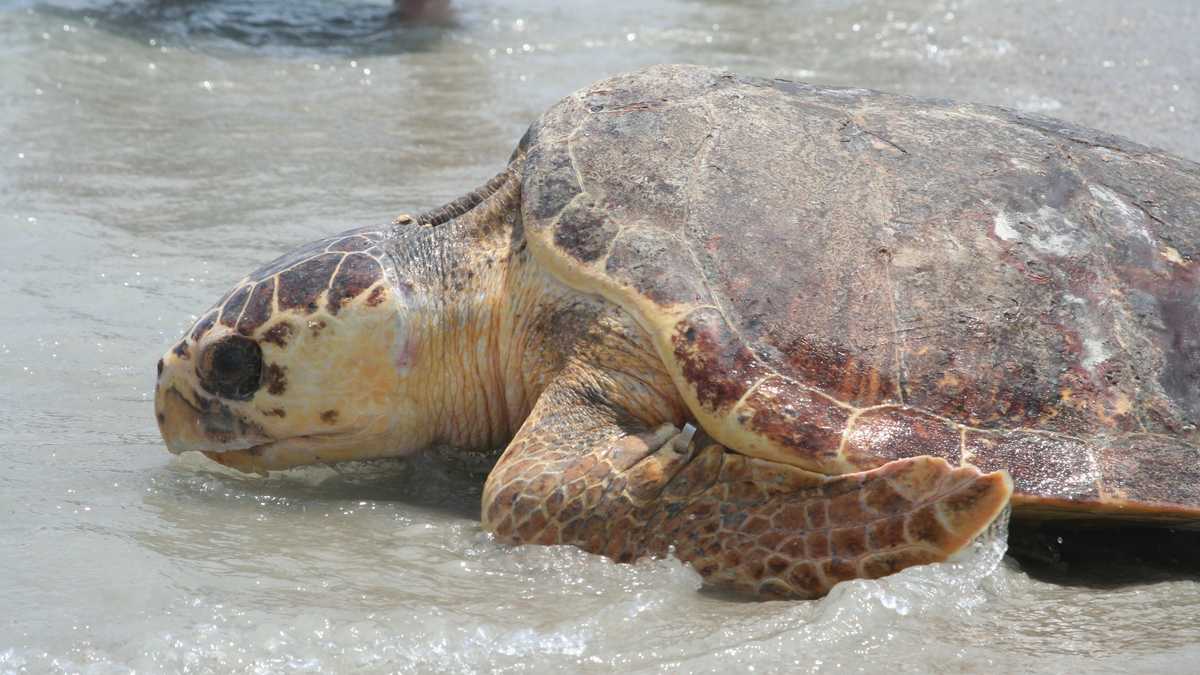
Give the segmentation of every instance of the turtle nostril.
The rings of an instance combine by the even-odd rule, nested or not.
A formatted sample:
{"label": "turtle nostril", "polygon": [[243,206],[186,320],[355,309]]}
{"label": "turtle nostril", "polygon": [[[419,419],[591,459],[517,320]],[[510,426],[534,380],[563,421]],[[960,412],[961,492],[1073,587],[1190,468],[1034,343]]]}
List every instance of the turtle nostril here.
{"label": "turtle nostril", "polygon": [[157,363],[157,375],[160,379],[163,373],[164,365],[164,361],[160,358]]}

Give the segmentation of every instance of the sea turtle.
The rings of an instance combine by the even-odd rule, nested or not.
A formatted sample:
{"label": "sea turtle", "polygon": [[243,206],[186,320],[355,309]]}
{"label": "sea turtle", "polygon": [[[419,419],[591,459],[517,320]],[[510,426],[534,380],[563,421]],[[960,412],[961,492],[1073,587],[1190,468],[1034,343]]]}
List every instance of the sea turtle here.
{"label": "sea turtle", "polygon": [[1200,166],[1118,138],[1043,117],[974,105],[739,76],[694,66],[658,66],[605,80],[561,100],[530,128],[501,174],[461,199],[422,215],[336,235],[285,255],[244,278],[159,362],[155,409],[170,451],[200,450],[218,462],[247,471],[414,453],[438,444],[486,453],[504,449],[483,489],[482,524],[502,542],[575,545],[623,561],[675,552],[710,583],[771,597],[817,597],[842,579],[881,576],[914,564],[942,560],[971,541],[1011,503],[1017,518],[1126,519],[1195,527],[1200,515]]}

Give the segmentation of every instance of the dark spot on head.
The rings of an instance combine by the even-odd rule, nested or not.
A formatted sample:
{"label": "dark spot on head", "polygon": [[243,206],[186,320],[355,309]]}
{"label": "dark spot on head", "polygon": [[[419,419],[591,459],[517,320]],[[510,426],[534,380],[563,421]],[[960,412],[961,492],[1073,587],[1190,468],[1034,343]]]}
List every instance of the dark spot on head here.
{"label": "dark spot on head", "polygon": [[189,347],[186,340],[181,340],[178,344],[173,347],[172,352],[174,355],[181,359],[186,359],[190,358]]}
{"label": "dark spot on head", "polygon": [[273,344],[279,347],[286,347],[287,343],[293,332],[292,325],[286,322],[281,322],[268,329],[262,338],[262,341]]}
{"label": "dark spot on head", "polygon": [[268,392],[273,395],[279,395],[285,392],[287,384],[285,374],[285,368],[275,364],[270,364],[266,366],[263,375],[263,381],[267,386]]}
{"label": "dark spot on head", "polygon": [[237,331],[244,335],[250,335],[272,315],[272,300],[274,295],[276,282],[275,278],[271,278],[258,284],[246,304],[245,309],[237,325]]}
{"label": "dark spot on head", "polygon": [[334,271],[344,254],[338,253],[327,253],[301,263],[279,274],[278,279],[278,306],[284,310],[298,310],[309,313],[317,310],[317,298],[328,286]]}
{"label": "dark spot on head", "polygon": [[224,304],[221,310],[220,323],[228,327],[234,326],[250,293],[251,286],[242,286],[233,293]]}
{"label": "dark spot on head", "polygon": [[343,261],[330,285],[327,300],[327,308],[331,313],[336,315],[344,303],[348,302],[362,293],[384,275],[382,269],[376,260],[366,255],[360,254],[350,254]]}
{"label": "dark spot on head", "polygon": [[166,419],[164,414],[161,412],[157,412],[156,415],[157,420],[160,425],[165,423]]}
{"label": "dark spot on head", "polygon": [[198,321],[194,327],[191,334],[191,338],[193,342],[198,342],[211,328],[216,323],[217,311],[215,309]]}
{"label": "dark spot on head", "polygon": [[366,301],[367,306],[374,307],[382,303],[386,296],[386,289],[384,285],[379,285],[372,290]]}
{"label": "dark spot on head", "polygon": [[327,410],[321,413],[320,417],[322,421],[327,424],[336,424],[339,415],[337,410]]}
{"label": "dark spot on head", "polygon": [[281,408],[274,408],[272,409],[263,411],[262,415],[269,416],[274,416],[282,418],[286,417],[286,411]]}

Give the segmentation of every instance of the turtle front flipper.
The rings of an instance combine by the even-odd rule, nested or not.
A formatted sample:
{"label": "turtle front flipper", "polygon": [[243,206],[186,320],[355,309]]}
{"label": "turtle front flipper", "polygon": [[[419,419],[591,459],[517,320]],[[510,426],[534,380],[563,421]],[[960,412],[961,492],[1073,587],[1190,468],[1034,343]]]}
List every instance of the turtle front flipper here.
{"label": "turtle front flipper", "polygon": [[709,585],[745,591],[765,597],[813,598],[826,594],[835,583],[854,578],[877,578],[914,565],[942,561],[971,542],[1003,511],[1012,492],[1011,482],[1004,472],[984,474],[972,467],[953,468],[941,458],[925,457],[897,460],[870,471],[829,477],[782,464],[737,454],[713,442],[700,442],[668,423],[653,429],[594,391],[556,383],[545,392],[489,477],[483,496],[483,526],[507,543],[572,544],[623,562],[666,555],[673,546],[676,556],[694,566]]}

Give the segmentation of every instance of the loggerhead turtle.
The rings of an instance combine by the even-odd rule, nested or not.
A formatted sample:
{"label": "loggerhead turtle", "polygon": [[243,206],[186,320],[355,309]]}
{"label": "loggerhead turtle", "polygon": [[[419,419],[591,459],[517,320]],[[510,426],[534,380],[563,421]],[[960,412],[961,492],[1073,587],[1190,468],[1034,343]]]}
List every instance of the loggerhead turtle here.
{"label": "loggerhead turtle", "polygon": [[622,561],[674,551],[713,584],[773,597],[817,597],[841,579],[882,576],[911,565],[943,560],[985,529],[1011,501],[1016,518],[1121,519],[1187,526],[1200,525],[1200,166],[1121,139],[1045,118],[994,108],[752,78],[691,66],[659,66],[602,81],[560,101],[529,129],[503,172],[475,192],[434,211],[319,241],[273,261],[239,282],[159,362],[155,409],[170,451],[200,450],[220,463],[248,471],[414,453],[438,444],[486,453],[505,448],[484,486],[482,524],[503,542],[577,545]]}

